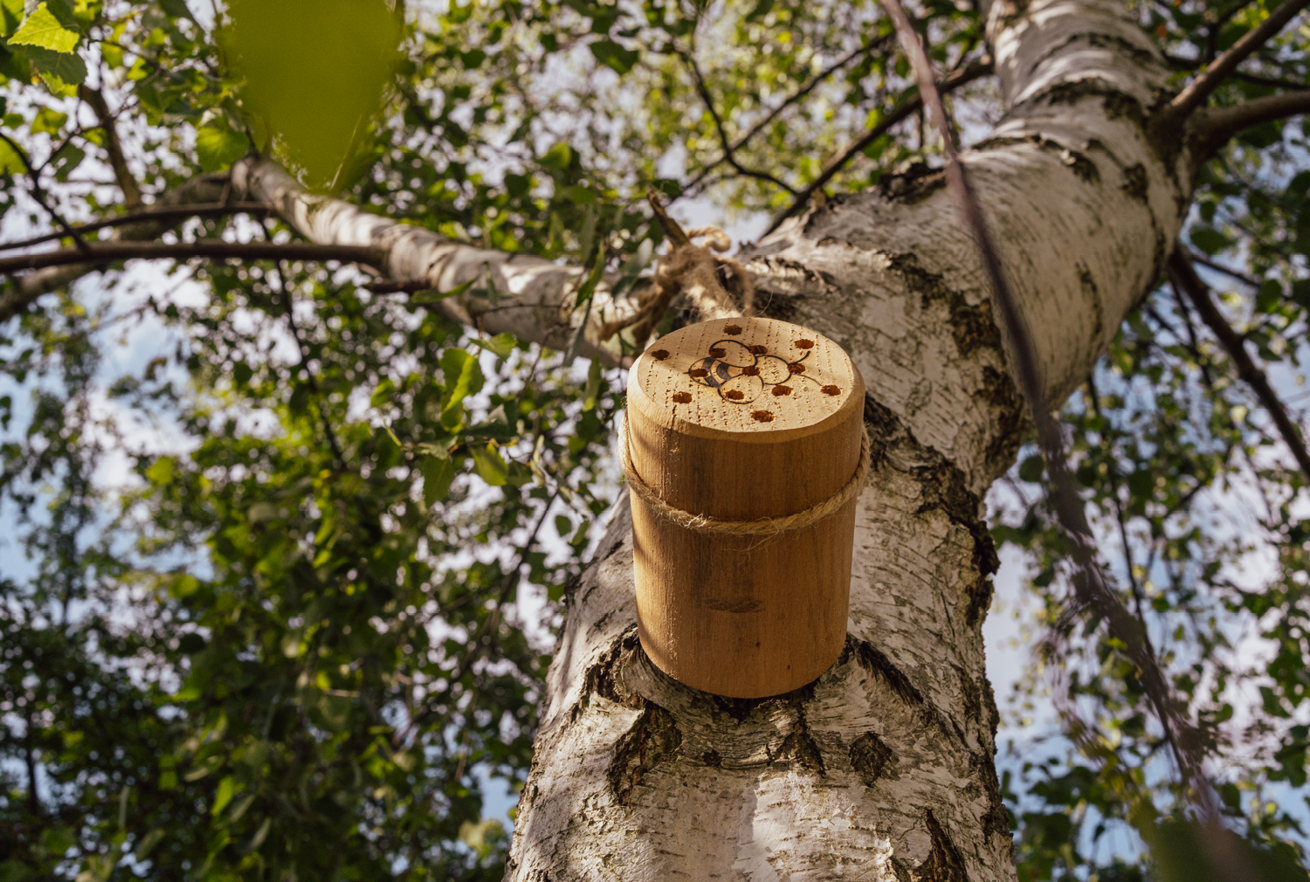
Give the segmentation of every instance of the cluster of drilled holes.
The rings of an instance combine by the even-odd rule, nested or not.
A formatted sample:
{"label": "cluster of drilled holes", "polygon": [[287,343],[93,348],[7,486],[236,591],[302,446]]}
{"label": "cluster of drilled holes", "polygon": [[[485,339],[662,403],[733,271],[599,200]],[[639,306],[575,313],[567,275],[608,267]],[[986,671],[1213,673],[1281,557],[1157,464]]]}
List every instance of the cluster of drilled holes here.
{"label": "cluster of drilled holes", "polygon": [[767,347],[760,345],[752,345],[748,347],[750,352],[756,355],[763,355],[767,354]]}
{"label": "cluster of drilled holes", "polygon": [[709,349],[709,356],[716,358],[722,358],[726,357],[726,351],[721,348],[716,347]]}
{"label": "cluster of drilled holes", "polygon": [[669,357],[669,350],[665,349],[657,349],[649,355],[649,356],[657,361],[662,361]]}
{"label": "cluster of drilled holes", "polygon": [[677,392],[672,395],[672,400],[676,403],[688,403],[693,399],[689,392]]}
{"label": "cluster of drilled holes", "polygon": [[701,368],[694,368],[689,371],[689,375],[694,378],[703,378],[707,377],[709,373],[707,369]]}
{"label": "cluster of drilled holes", "polygon": [[742,373],[746,376],[758,376],[760,372],[759,368],[753,365],[752,366],[743,367]]}
{"label": "cluster of drilled holes", "polygon": [[785,385],[775,385],[772,390],[772,394],[775,396],[786,396],[791,394],[792,388]]}
{"label": "cluster of drilled holes", "polygon": [[743,329],[740,325],[731,324],[724,327],[724,332],[730,335],[736,336],[741,334]]}
{"label": "cluster of drilled holes", "polygon": [[834,396],[839,395],[841,390],[838,386],[829,384],[822,387],[822,392],[830,396]]}
{"label": "cluster of drilled holes", "polygon": [[738,390],[729,390],[724,393],[724,397],[730,400],[738,401],[744,399],[744,394]]}
{"label": "cluster of drilled holes", "polygon": [[770,422],[774,420],[774,415],[771,411],[763,410],[757,410],[752,412],[752,416],[756,421],[763,422]]}
{"label": "cluster of drilled holes", "polygon": [[795,374],[803,374],[806,369],[804,364],[798,363],[792,363],[788,365],[790,373]]}
{"label": "cluster of drilled holes", "polygon": [[805,339],[796,340],[793,345],[797,348],[804,349],[811,349],[815,344],[813,340]]}

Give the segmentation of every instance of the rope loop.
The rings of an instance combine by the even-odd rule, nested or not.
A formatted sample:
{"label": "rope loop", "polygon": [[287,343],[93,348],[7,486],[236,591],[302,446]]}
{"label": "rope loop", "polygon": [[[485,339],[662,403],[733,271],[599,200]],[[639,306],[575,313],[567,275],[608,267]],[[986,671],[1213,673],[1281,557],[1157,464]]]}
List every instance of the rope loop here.
{"label": "rope loop", "polygon": [[772,535],[798,530],[813,525],[834,515],[863,489],[871,467],[871,448],[867,428],[861,425],[861,446],[859,463],[854,474],[837,493],[803,511],[779,518],[763,518],[751,520],[726,520],[691,513],[668,504],[637,473],[632,461],[626,411],[619,427],[619,450],[621,466],[631,491],[663,518],[690,531],[705,534],[741,536]]}

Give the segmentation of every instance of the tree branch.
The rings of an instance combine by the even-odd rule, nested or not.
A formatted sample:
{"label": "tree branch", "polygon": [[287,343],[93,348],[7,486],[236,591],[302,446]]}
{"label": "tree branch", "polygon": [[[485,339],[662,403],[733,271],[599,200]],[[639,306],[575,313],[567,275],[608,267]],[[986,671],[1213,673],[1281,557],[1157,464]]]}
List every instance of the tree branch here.
{"label": "tree branch", "polygon": [[[791,206],[774,219],[764,236],[774,231],[786,220],[801,211],[816,192],[826,185],[840,170],[858,154],[893,127],[917,112],[922,106],[921,92],[906,100],[891,111],[861,138],[851,144],[826,167],[819,177],[797,195]],[[940,94],[948,94],[953,90],[993,72],[993,63],[990,56],[985,56],[964,68],[946,75],[938,87]]]}
{"label": "tree branch", "polygon": [[[890,35],[875,38],[863,46],[852,51],[815,75],[804,85],[785,99],[741,136],[730,146],[733,152],[739,150],[757,134],[770,124],[780,113],[807,95],[822,82],[856,58],[880,48],[889,40]],[[689,191],[696,187],[719,165],[726,161],[729,154],[725,153],[700,171],[695,178],[686,185],[683,191]]]}
{"label": "tree branch", "polygon": [[1177,246],[1168,261],[1167,268],[1170,278],[1187,296],[1201,318],[1215,335],[1237,368],[1239,376],[1252,390],[1268,412],[1279,432],[1307,479],[1310,480],[1310,455],[1300,428],[1296,425],[1260,370],[1245,350],[1242,337],[1228,324],[1210,297],[1208,287],[1199,276],[1181,246]]}
{"label": "tree branch", "polygon": [[[74,232],[84,235],[104,229],[151,221],[155,222],[188,220],[193,217],[218,217],[242,213],[260,215],[268,214],[271,208],[261,203],[200,204],[178,208],[148,206],[143,210],[95,222],[73,227]],[[49,233],[9,243],[0,243],[0,251],[15,250],[65,238],[67,234],[61,231]]]}
{"label": "tree branch", "polygon": [[384,253],[378,249],[351,245],[321,245],[306,243],[277,244],[264,242],[241,243],[212,240],[202,240],[188,243],[134,242],[99,242],[88,245],[87,250],[73,248],[0,259],[0,275],[13,275],[22,271],[81,264],[101,265],[131,259],[164,259],[183,260],[200,257],[223,259],[333,261],[361,263],[380,267],[385,259]]}
{"label": "tree branch", "polygon": [[1310,113],[1310,87],[1303,90],[1289,92],[1248,100],[1238,105],[1214,108],[1204,108],[1197,111],[1189,126],[1194,143],[1194,153],[1197,162],[1207,159],[1220,147],[1238,132],[1267,122]]}
{"label": "tree branch", "polygon": [[1310,3],[1310,0],[1285,0],[1266,20],[1246,34],[1221,55],[1168,104],[1166,111],[1159,116],[1163,125],[1172,126],[1184,119],[1199,107],[1240,62],[1261,46]]}
{"label": "tree branch", "polygon": [[[1264,76],[1239,70],[1234,70],[1229,75],[1233,79],[1273,88],[1297,90],[1306,88],[1305,83]],[[1167,54],[1163,56],[1170,66],[1178,70],[1189,71],[1196,71],[1202,68],[1206,62],[1200,59],[1190,59]]]}
{"label": "tree branch", "polygon": [[[102,264],[84,262],[54,266],[28,273],[14,280],[12,285],[0,290],[0,324],[5,322],[26,309],[42,295],[57,290],[98,269]],[[210,204],[218,202],[224,186],[229,180],[229,174],[223,173],[195,177],[161,195],[153,205],[161,207],[193,204]],[[176,220],[159,220],[152,217],[125,224],[115,229],[116,241],[125,242],[153,240],[175,226]]]}
{"label": "tree branch", "polygon": [[723,151],[723,160],[740,174],[769,182],[785,190],[794,196],[797,192],[794,188],[769,173],[746,168],[736,159],[733,146],[729,140],[722,120],[717,110],[702,74],[695,60],[690,54],[679,52],[685,63],[691,71],[695,80],[698,93],[711,116]]}
{"label": "tree branch", "polygon": [[92,109],[96,116],[100,127],[105,133],[105,147],[112,170],[123,194],[125,203],[130,206],[142,205],[142,194],[138,183],[128,167],[117,132],[115,122],[101,91],[82,85],[79,89],[79,94]]}

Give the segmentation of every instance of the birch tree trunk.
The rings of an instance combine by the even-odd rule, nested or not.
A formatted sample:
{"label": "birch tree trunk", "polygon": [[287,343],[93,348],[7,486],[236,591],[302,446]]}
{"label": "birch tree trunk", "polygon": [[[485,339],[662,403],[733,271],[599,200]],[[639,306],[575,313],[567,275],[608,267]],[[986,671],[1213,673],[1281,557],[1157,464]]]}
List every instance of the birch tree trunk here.
{"label": "birch tree trunk", "polygon": [[[838,341],[852,354],[868,384],[866,419],[874,445],[874,470],[859,507],[847,644],[839,661],[817,681],[788,695],[756,702],[718,698],[673,683],[644,660],[636,636],[630,516],[625,503],[616,511],[595,561],[573,590],[546,690],[532,771],[519,808],[507,878],[527,882],[578,880],[739,879],[1001,880],[1014,878],[1009,827],[994,767],[997,712],[985,672],[981,624],[989,606],[996,555],[982,519],[981,496],[1012,461],[1026,422],[973,243],[962,229],[941,174],[930,174],[841,200],[790,223],[746,252],[764,314],[809,326]],[[1153,285],[1179,228],[1190,193],[1189,168],[1180,151],[1152,145],[1144,128],[1166,73],[1156,50],[1114,0],[1035,0],[991,7],[988,30],[1007,113],[990,138],[963,156],[1035,339],[1048,405],[1055,406],[1084,378],[1128,311]]]}

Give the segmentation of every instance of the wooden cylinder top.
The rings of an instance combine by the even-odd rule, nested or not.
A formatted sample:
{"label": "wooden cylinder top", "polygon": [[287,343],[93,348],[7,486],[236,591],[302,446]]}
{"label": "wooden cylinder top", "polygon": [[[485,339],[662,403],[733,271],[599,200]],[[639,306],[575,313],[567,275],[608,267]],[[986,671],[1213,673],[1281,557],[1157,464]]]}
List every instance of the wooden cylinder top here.
{"label": "wooden cylinder top", "polygon": [[656,341],[634,364],[627,384],[634,463],[643,478],[670,506],[719,518],[783,517],[817,504],[840,490],[858,465],[859,434],[864,394],[863,379],[845,352],[829,338],[787,322],[758,318],[717,319],[681,328]]}

